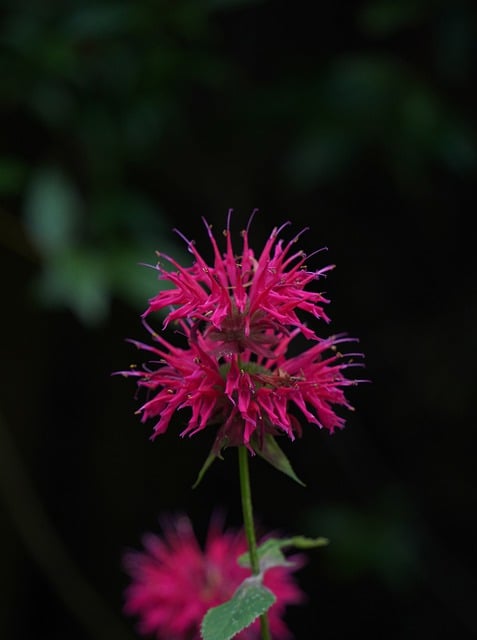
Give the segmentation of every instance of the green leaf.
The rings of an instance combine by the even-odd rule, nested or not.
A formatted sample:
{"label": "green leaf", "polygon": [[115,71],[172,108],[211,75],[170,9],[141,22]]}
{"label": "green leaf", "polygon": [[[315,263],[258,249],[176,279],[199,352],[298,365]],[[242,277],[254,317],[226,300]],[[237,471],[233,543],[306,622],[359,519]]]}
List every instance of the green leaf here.
{"label": "green leaf", "polygon": [[54,308],[69,308],[79,319],[83,323],[90,326],[97,326],[106,319],[109,309],[110,299],[108,278],[103,256],[99,253],[83,250],[70,250],[51,257],[34,283],[34,291],[44,305]]}
{"label": "green leaf", "polygon": [[293,546],[297,548],[304,549],[314,548],[316,547],[325,546],[329,544],[329,540],[324,537],[313,538],[309,538],[299,535],[301,536],[295,536],[287,540],[287,546]]}
{"label": "green leaf", "polygon": [[198,475],[196,480],[192,487],[194,489],[199,485],[203,478],[206,472],[211,465],[218,456],[212,450],[208,456],[201,468]]}
{"label": "green leaf", "polygon": [[266,587],[261,584],[260,579],[254,576],[245,580],[236,591],[230,600],[209,610],[204,617],[201,626],[201,635],[204,640],[228,640],[247,627],[257,618],[268,610],[276,600],[275,595]]}
{"label": "green leaf", "polygon": [[[292,546],[301,549],[306,549],[328,545],[329,541],[325,537],[312,538],[308,538],[304,536],[293,536],[295,537],[281,539],[277,538],[269,538],[259,545],[257,552],[259,560],[261,575],[268,569],[277,566],[288,566],[292,564],[282,553],[282,549]],[[245,567],[251,567],[249,553],[247,552],[238,557],[238,564]]]}
{"label": "green leaf", "polygon": [[[261,574],[263,574],[267,569],[278,566],[289,566],[293,564],[287,560],[281,550],[283,547],[283,540],[272,538],[270,538],[260,545],[257,550]],[[251,566],[249,553],[247,552],[238,557],[238,563],[242,566],[249,567]]]}
{"label": "green leaf", "polygon": [[302,486],[307,486],[298,477],[295,473],[288,459],[278,445],[275,439],[272,435],[268,434],[263,438],[263,442],[261,447],[256,439],[251,442],[252,446],[255,452],[277,469],[285,474]]}
{"label": "green leaf", "polygon": [[81,207],[79,197],[75,186],[61,169],[43,167],[36,172],[31,181],[26,194],[24,214],[25,228],[35,246],[47,256],[64,252],[77,244]]}

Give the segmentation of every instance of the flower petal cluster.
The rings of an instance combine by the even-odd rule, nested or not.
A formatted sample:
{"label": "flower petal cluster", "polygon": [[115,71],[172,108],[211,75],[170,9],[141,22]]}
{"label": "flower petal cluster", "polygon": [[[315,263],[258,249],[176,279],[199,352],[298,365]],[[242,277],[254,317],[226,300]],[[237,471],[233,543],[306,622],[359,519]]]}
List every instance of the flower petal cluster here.
{"label": "flower petal cluster", "polygon": [[[164,525],[162,537],[151,533],[144,536],[142,551],[130,550],[123,556],[124,567],[131,580],[125,591],[124,613],[137,617],[139,632],[163,640],[199,640],[201,620],[209,609],[230,599],[243,580],[251,575],[251,570],[238,565],[237,558],[248,549],[244,531],[224,530],[218,517],[213,518],[209,527],[204,548],[199,544],[188,516],[182,515],[170,518]],[[273,638],[284,640],[292,637],[283,619],[286,607],[304,602],[305,597],[295,580],[293,573],[304,564],[303,555],[290,556],[287,566],[278,566],[265,571],[264,584],[273,592],[277,599],[268,612],[270,627]],[[237,640],[258,640],[260,636],[260,626],[257,620],[236,636]]]}
{"label": "flower petal cluster", "polygon": [[161,277],[174,285],[171,289],[161,291],[151,299],[144,316],[171,306],[175,308],[166,315],[164,329],[173,320],[201,320],[210,325],[208,329],[220,340],[231,346],[236,342],[236,350],[244,346],[243,341],[247,339],[253,346],[257,346],[253,336],[258,333],[258,340],[265,333],[278,337],[288,332],[288,327],[298,327],[307,338],[316,338],[315,334],[297,315],[297,310],[308,312],[318,318],[330,322],[322,306],[330,301],[320,293],[304,289],[308,284],[332,269],[333,264],[318,271],[309,272],[304,267],[306,256],[302,251],[292,253],[293,246],[298,241],[299,235],[285,245],[278,235],[285,226],[274,228],[258,259],[249,245],[249,230],[242,231],[242,250],[239,257],[234,253],[230,230],[225,231],[226,251],[221,255],[210,225],[205,224],[213,249],[215,263],[209,267],[197,250],[194,243],[184,238],[194,261],[191,267],[183,267],[170,257],[158,252],[158,258],[165,258],[177,271],[166,270],[158,263],[156,267]]}
{"label": "flower petal cluster", "polygon": [[[338,349],[343,343],[355,341],[343,334],[321,339],[305,322],[306,315],[329,323],[324,307],[329,301],[323,294],[309,289],[310,284],[322,278],[333,266],[328,266],[317,271],[307,270],[305,253],[293,249],[300,234],[286,244],[279,236],[285,226],[273,230],[261,253],[256,257],[249,243],[249,229],[242,231],[242,252],[235,254],[228,219],[224,250],[222,254],[210,226],[206,226],[213,250],[213,264],[208,265],[191,241],[185,240],[194,260],[191,266],[183,267],[172,258],[159,254],[158,274],[171,285],[153,297],[143,315],[143,322],[151,337],[151,344],[131,340],[138,348],[151,353],[151,359],[146,365],[118,373],[136,378],[138,387],[146,391],[146,400],[138,410],[143,422],[155,419],[152,438],[166,431],[174,414],[188,409],[188,421],[180,435],[192,435],[213,425],[217,428],[213,453],[218,456],[223,447],[246,445],[252,453],[260,448],[267,435],[285,434],[292,440],[302,432],[296,413],[301,413],[307,421],[332,432],[346,423],[337,408],[352,409],[345,396],[345,388],[361,381],[344,376],[348,368],[358,366],[362,354],[356,353],[344,355]],[[173,345],[148,325],[148,316],[157,311],[164,313],[163,331],[174,324],[181,335],[182,347]],[[308,348],[297,354],[291,343],[296,338],[304,338]],[[169,270],[162,265],[162,259],[169,265]]]}

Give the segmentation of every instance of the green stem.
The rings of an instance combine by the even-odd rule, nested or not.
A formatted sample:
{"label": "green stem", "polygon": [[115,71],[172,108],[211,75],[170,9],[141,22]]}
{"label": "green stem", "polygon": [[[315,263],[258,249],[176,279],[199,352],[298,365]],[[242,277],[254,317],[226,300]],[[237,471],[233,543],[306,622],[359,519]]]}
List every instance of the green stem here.
{"label": "green stem", "polygon": [[[246,447],[242,445],[238,447],[239,464],[240,484],[243,518],[252,572],[255,575],[259,574],[260,570],[255,531],[251,493],[249,468],[248,459],[248,452]],[[267,613],[260,615],[260,620],[262,640],[271,640],[270,632]]]}

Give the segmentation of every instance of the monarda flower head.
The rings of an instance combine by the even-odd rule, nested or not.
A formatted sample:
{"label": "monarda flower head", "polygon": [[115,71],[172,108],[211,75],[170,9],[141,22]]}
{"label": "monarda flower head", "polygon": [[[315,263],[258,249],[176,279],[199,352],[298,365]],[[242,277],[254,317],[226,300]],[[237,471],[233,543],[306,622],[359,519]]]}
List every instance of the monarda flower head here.
{"label": "monarda flower head", "polygon": [[[237,559],[248,549],[244,530],[224,530],[218,517],[213,518],[209,527],[204,547],[200,545],[188,516],[180,515],[164,520],[162,536],[150,533],[143,537],[143,550],[129,550],[123,555],[124,569],[131,580],[125,590],[124,612],[137,618],[139,632],[159,640],[200,640],[200,625],[208,610],[229,600],[237,589],[251,574],[251,570],[239,564]],[[283,619],[288,606],[305,602],[305,596],[295,580],[294,572],[304,564],[304,557],[300,554],[289,557],[287,564],[268,569],[264,574],[263,583],[275,595],[276,600],[268,612],[271,633],[275,640],[289,640],[292,636]],[[239,640],[258,640],[261,636],[258,620],[235,636]]]}
{"label": "monarda flower head", "polygon": [[[194,242],[184,239],[194,259],[192,266],[183,268],[173,258],[158,252],[159,261],[156,266],[160,278],[170,283],[172,287],[161,291],[151,299],[143,317],[147,316],[152,312],[172,307],[165,317],[163,329],[174,320],[187,320],[192,324],[204,327],[205,334],[215,341],[222,352],[236,352],[248,348],[263,355],[270,353],[266,345],[274,346],[295,326],[305,338],[316,339],[316,334],[297,316],[297,311],[311,313],[314,317],[330,322],[323,306],[329,302],[321,293],[305,289],[308,285],[326,274],[334,265],[329,265],[317,271],[308,271],[305,266],[306,255],[303,251],[292,252],[300,234],[283,246],[283,240],[279,236],[286,224],[279,228],[274,228],[260,255],[256,258],[253,250],[249,244],[249,227],[242,232],[242,251],[238,256],[234,251],[230,228],[230,211],[227,229],[224,233],[227,249],[222,254],[210,227],[204,220],[213,250],[214,265],[208,265],[196,248]],[[161,259],[173,267],[172,271],[165,268],[161,263]]]}
{"label": "monarda flower head", "polygon": [[[143,422],[155,419],[152,438],[166,431],[174,413],[188,409],[188,421],[180,435],[191,435],[210,427],[216,430],[209,463],[226,447],[246,445],[251,453],[258,453],[283,472],[289,468],[273,437],[284,433],[292,440],[302,432],[297,412],[309,422],[332,433],[337,428],[343,428],[345,420],[338,412],[339,407],[352,410],[343,389],[362,381],[346,377],[345,370],[360,364],[361,353],[348,353],[345,357],[338,348],[343,344],[355,340],[342,334],[320,339],[298,314],[310,314],[316,319],[330,322],[322,307],[329,301],[323,295],[305,288],[331,270],[329,266],[314,272],[306,269],[304,252],[291,252],[298,236],[286,244],[279,238],[280,230],[274,229],[258,259],[250,247],[248,229],[242,232],[242,254],[234,254],[229,223],[226,232],[226,251],[221,254],[211,229],[207,226],[214,253],[214,264],[208,266],[192,242],[186,241],[195,261],[191,267],[182,267],[171,258],[166,259],[175,269],[167,272],[161,264],[157,266],[161,278],[169,281],[172,287],[153,297],[142,319],[152,338],[151,344],[133,341],[135,345],[153,356],[147,364],[118,373],[136,378],[139,389],[147,390],[146,402],[138,409]],[[183,347],[175,346],[149,326],[146,317],[167,307],[168,311],[164,321],[163,330],[173,322],[182,336]],[[308,348],[292,356],[291,341],[301,336],[307,340]]]}

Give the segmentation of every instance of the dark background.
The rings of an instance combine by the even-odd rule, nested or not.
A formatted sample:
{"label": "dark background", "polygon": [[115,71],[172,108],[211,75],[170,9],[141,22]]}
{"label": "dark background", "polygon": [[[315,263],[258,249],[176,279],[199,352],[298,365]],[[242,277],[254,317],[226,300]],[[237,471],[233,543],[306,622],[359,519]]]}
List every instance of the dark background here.
{"label": "dark background", "polygon": [[264,529],[329,537],[330,546],[312,551],[298,578],[311,599],[309,606],[291,609],[287,620],[298,638],[345,638],[357,634],[387,639],[477,638],[475,419],[476,290],[474,217],[477,168],[475,3],[414,0],[324,3],[223,0],[159,2],[5,1],[0,11],[0,224],[2,291],[2,379],[0,387],[1,572],[0,637],[5,639],[48,638],[127,640],[135,637],[134,622],[122,616],[122,592],[126,582],[119,560],[126,546],[138,547],[144,530],[157,530],[160,513],[188,511],[202,537],[213,509],[225,507],[229,526],[241,525],[235,451],[211,467],[198,489],[190,489],[211,444],[208,434],[181,440],[179,421],[154,443],[148,441],[152,426],[139,423],[133,381],[109,375],[139,359],[125,338],[145,339],[139,317],[157,286],[154,272],[138,265],[154,261],[156,248],[184,259],[184,245],[172,230],[176,226],[207,256],[210,250],[201,217],[213,224],[219,236],[233,207],[232,229],[239,233],[256,207],[251,237],[258,252],[274,226],[290,220],[286,238],[309,226],[300,243],[306,252],[329,247],[312,259],[313,267],[337,264],[326,281],[332,325],[315,327],[324,334],[343,331],[359,338],[371,383],[349,391],[355,409],[344,430],[332,436],[304,423],[303,439],[282,445],[306,489],[254,458],[252,476],[256,516]]}

